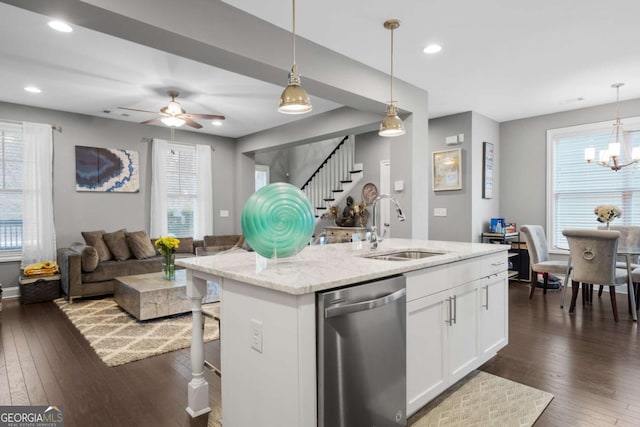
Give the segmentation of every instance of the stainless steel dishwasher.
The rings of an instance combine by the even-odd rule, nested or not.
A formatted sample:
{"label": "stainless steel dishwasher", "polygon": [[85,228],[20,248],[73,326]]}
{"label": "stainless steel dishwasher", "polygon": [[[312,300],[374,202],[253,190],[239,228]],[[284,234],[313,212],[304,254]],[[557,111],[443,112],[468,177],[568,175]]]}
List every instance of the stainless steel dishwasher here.
{"label": "stainless steel dishwasher", "polygon": [[317,294],[318,362],[318,427],[367,427],[406,426],[406,292],[404,275]]}

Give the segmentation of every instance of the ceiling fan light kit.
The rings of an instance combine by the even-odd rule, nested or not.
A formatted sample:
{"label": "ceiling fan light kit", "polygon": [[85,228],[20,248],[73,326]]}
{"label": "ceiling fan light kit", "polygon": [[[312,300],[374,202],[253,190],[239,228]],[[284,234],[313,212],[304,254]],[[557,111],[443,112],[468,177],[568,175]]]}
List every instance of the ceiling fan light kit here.
{"label": "ceiling fan light kit", "polygon": [[164,117],[160,119],[163,124],[170,127],[178,127],[182,126],[185,122],[185,121],[179,118],[172,116],[168,116],[170,117]]}
{"label": "ceiling fan light kit", "polygon": [[157,112],[145,110],[123,107],[117,107],[126,110],[155,114],[160,115],[158,117],[140,122],[143,124],[149,124],[161,122],[165,125],[173,128],[186,124],[191,127],[198,129],[202,128],[202,125],[192,119],[199,118],[220,122],[226,119],[221,115],[207,114],[187,113],[182,106],[176,99],[179,95],[178,91],[173,90],[168,92],[171,99],[167,106],[163,107]]}
{"label": "ceiling fan light kit", "polygon": [[406,132],[402,121],[397,114],[397,107],[393,98],[393,56],[394,40],[393,38],[394,30],[400,26],[399,20],[395,19],[389,19],[383,23],[384,28],[390,30],[391,34],[391,50],[390,73],[390,100],[387,104],[386,113],[386,117],[382,120],[378,135],[385,137],[392,137],[404,135]]}
{"label": "ceiling fan light kit", "polygon": [[288,85],[281,94],[278,111],[285,114],[303,114],[312,111],[312,106],[308,94],[300,85],[300,77],[298,73],[296,62],[295,51],[295,0],[292,0],[292,36],[293,64],[288,77]]}

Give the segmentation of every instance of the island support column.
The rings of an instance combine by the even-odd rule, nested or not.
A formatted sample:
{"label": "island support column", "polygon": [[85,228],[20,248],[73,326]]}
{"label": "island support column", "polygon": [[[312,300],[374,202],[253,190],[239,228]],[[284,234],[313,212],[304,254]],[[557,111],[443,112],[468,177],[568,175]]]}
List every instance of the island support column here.
{"label": "island support column", "polygon": [[191,354],[191,362],[192,378],[188,385],[188,405],[186,410],[191,417],[197,417],[211,411],[209,404],[209,385],[204,376],[204,349],[201,306],[203,298],[206,296],[207,288],[206,280],[192,275],[192,270],[187,270],[187,297],[191,299],[192,305],[192,331]]}

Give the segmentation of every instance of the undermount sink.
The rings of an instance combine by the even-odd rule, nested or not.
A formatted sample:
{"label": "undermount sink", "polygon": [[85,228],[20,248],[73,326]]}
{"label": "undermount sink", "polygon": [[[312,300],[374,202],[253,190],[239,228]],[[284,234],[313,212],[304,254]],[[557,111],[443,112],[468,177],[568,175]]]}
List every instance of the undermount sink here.
{"label": "undermount sink", "polygon": [[446,252],[440,252],[417,250],[407,250],[405,251],[401,251],[388,253],[377,255],[370,255],[365,257],[371,259],[393,261],[405,261],[421,259],[433,256],[443,255]]}

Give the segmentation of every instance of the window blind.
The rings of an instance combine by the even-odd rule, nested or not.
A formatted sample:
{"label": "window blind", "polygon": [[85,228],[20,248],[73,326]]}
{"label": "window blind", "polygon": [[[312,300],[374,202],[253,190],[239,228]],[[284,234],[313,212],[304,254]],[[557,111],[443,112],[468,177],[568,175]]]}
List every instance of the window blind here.
{"label": "window blind", "polygon": [[170,143],[166,169],[168,232],[178,237],[189,237],[194,235],[194,221],[197,209],[197,183],[196,146],[179,145]]}
{"label": "window blind", "polygon": [[22,222],[23,202],[22,198],[23,178],[23,152],[22,125],[0,122],[0,257],[19,255],[22,244]]}

